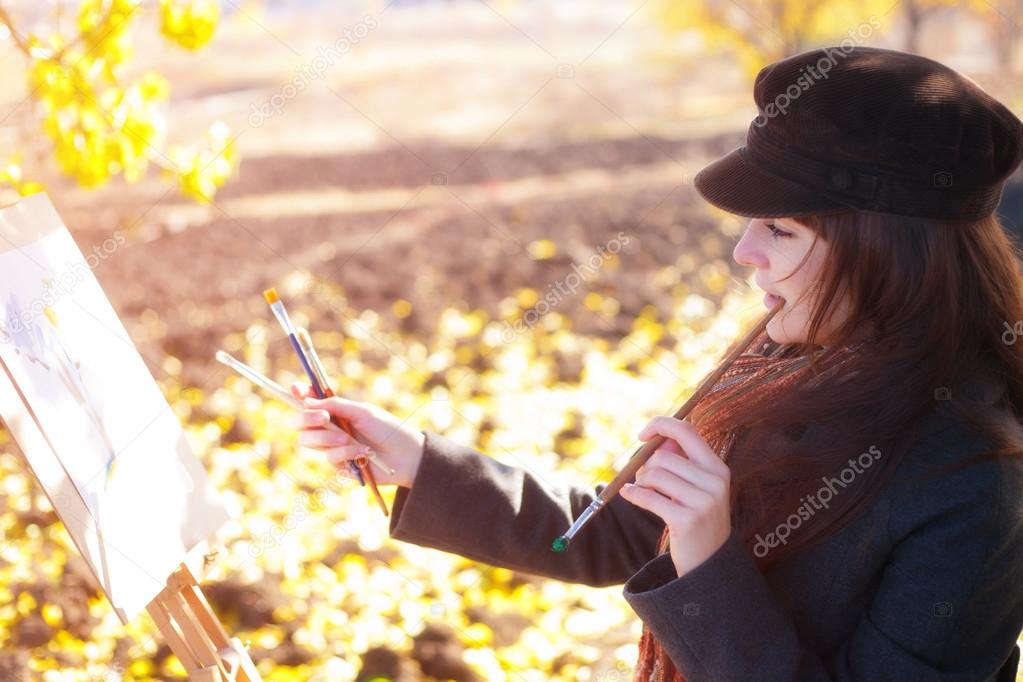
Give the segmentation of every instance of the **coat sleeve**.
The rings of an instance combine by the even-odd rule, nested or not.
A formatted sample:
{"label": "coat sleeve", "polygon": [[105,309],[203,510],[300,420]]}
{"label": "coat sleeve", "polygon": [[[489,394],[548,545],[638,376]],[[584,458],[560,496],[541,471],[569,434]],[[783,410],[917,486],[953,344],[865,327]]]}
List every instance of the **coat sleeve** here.
{"label": "coat sleeve", "polygon": [[667,553],[650,560],[623,588],[625,598],[666,649],[675,666],[690,680],[848,681],[859,680],[975,681],[992,679],[1012,651],[1023,624],[1023,596],[1017,577],[1023,565],[1023,515],[1021,511],[1019,474],[998,475],[997,463],[992,462],[906,489],[894,497],[887,528],[891,550],[877,589],[847,639],[826,659],[809,648],[735,531],[706,561],[679,578]]}
{"label": "coat sleeve", "polygon": [[622,584],[656,554],[656,545],[664,526],[660,518],[615,495],[581,530],[564,553],[555,553],[550,545],[598,495],[606,484],[598,484],[594,489],[550,484],[527,469],[508,465],[432,432],[426,431],[423,455],[411,488],[397,487],[389,528],[390,537],[522,572],[598,587]]}

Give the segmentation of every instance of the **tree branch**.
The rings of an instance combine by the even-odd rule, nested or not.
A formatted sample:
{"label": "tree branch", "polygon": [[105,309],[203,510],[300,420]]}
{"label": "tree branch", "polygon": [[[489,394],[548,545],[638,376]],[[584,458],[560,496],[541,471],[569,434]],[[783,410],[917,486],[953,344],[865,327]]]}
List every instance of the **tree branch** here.
{"label": "tree branch", "polygon": [[29,45],[23,37],[19,34],[14,25],[6,8],[0,5],[0,23],[4,24],[10,32],[12,39],[19,50],[29,57],[33,56]]}

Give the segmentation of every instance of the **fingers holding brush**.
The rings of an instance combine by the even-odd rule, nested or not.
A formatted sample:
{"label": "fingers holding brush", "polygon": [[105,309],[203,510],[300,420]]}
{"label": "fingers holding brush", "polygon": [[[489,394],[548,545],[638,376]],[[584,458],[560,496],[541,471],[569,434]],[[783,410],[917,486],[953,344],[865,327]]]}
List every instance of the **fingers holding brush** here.
{"label": "fingers holding brush", "polygon": [[[667,443],[668,448],[677,455],[684,456],[727,481],[731,478],[729,469],[694,430],[683,422],[694,408],[710,391],[739,357],[766,329],[769,322],[783,307],[784,301],[780,300],[735,344],[717,368],[703,379],[697,388],[671,418],[666,417],[653,420],[643,429],[640,438],[645,441],[649,441],[635,451],[633,456],[663,448],[662,440]],[[554,539],[552,549],[557,552],[565,551],[572,539],[605,507],[603,499],[595,499],[571,525],[564,534]],[[634,494],[629,491],[639,491],[643,486],[627,484],[618,492],[625,498],[642,507],[648,508],[654,504],[645,493]],[[673,553],[673,560],[680,575],[685,571],[686,567],[677,553]],[[673,552],[680,542],[678,530],[669,533]],[[707,542],[708,546],[713,546],[722,533],[719,525],[713,541]],[[725,527],[723,534],[726,539],[730,533],[730,522]],[[709,555],[705,549],[698,554],[703,554],[702,559]],[[671,525],[669,519],[665,518],[666,524]],[[658,507],[664,507],[663,501]],[[655,513],[659,510],[649,509]],[[662,513],[662,518],[668,514]]]}
{"label": "fingers holding brush", "polygon": [[640,432],[640,439],[647,440],[660,436],[665,440],[637,470],[634,482],[623,486],[619,494],[628,501],[659,516],[668,527],[670,553],[678,575],[683,575],[702,563],[724,544],[731,532],[730,507],[730,470],[689,423],[673,418],[657,417]]}
{"label": "fingers holding brush", "polygon": [[[722,476],[728,476],[728,468],[721,459],[699,433],[692,423],[672,417],[660,416],[652,419],[639,433],[639,439],[645,441],[657,436],[665,438],[669,448],[685,454],[688,458],[704,468],[717,473]],[[669,441],[674,441],[673,446]]]}
{"label": "fingers holding brush", "polygon": [[688,493],[674,498],[683,506],[698,509],[728,494],[729,481],[707,470],[685,457],[666,449],[659,449],[653,453],[647,461],[637,472],[635,481],[637,485],[657,488],[661,481],[679,479],[673,492]]}
{"label": "fingers holding brush", "polygon": [[380,465],[379,461],[376,461],[376,456],[369,447],[361,444],[356,443],[354,444],[335,447],[325,450],[324,453],[330,463],[337,467],[344,467],[347,472],[347,463],[360,457],[365,457],[370,461]]}
{"label": "fingers holding brush", "polygon": [[[357,445],[362,445],[341,429],[329,430],[324,425],[316,428],[307,428],[300,431],[299,436],[299,444],[304,447],[323,450],[337,447]],[[310,419],[308,411],[304,411],[301,416],[303,421]]]}
{"label": "fingers holding brush", "polygon": [[304,410],[299,416],[300,428],[299,445],[321,451],[333,465],[344,468],[348,471],[347,463],[363,458],[385,476],[395,475],[396,471],[380,459],[373,448],[360,442],[329,421],[329,416],[324,410]]}
{"label": "fingers holding brush", "polygon": [[[292,395],[302,400],[304,408],[299,415],[296,424],[300,432],[299,444],[330,454],[331,460],[344,464],[344,460],[359,460],[364,457],[373,469],[373,477],[378,484],[394,484],[411,488],[423,453],[425,438],[423,432],[412,428],[403,421],[377,405],[334,396],[324,399],[311,398],[307,385],[296,383],[291,388]],[[341,430],[336,422],[346,421],[355,437]],[[368,451],[359,450],[363,446],[368,446]]]}

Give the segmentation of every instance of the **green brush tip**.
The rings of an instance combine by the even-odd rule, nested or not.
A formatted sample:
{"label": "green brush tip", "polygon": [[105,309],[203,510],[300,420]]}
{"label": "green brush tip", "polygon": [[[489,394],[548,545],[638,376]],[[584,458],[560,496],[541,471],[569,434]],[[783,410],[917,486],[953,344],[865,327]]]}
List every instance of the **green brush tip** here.
{"label": "green brush tip", "polygon": [[552,542],[552,549],[556,552],[563,552],[567,547],[569,543],[568,539],[563,536],[560,536]]}

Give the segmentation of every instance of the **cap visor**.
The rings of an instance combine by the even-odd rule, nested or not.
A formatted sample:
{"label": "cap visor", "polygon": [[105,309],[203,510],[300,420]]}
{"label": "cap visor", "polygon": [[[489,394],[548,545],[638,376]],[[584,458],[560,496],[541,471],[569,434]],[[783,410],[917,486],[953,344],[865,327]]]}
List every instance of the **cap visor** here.
{"label": "cap visor", "polygon": [[695,188],[706,201],[719,208],[733,214],[750,217],[780,217],[801,216],[840,210],[848,208],[827,198],[815,190],[809,189],[795,182],[769,173],[747,158],[745,146],[736,149],[702,169],[694,178]]}

